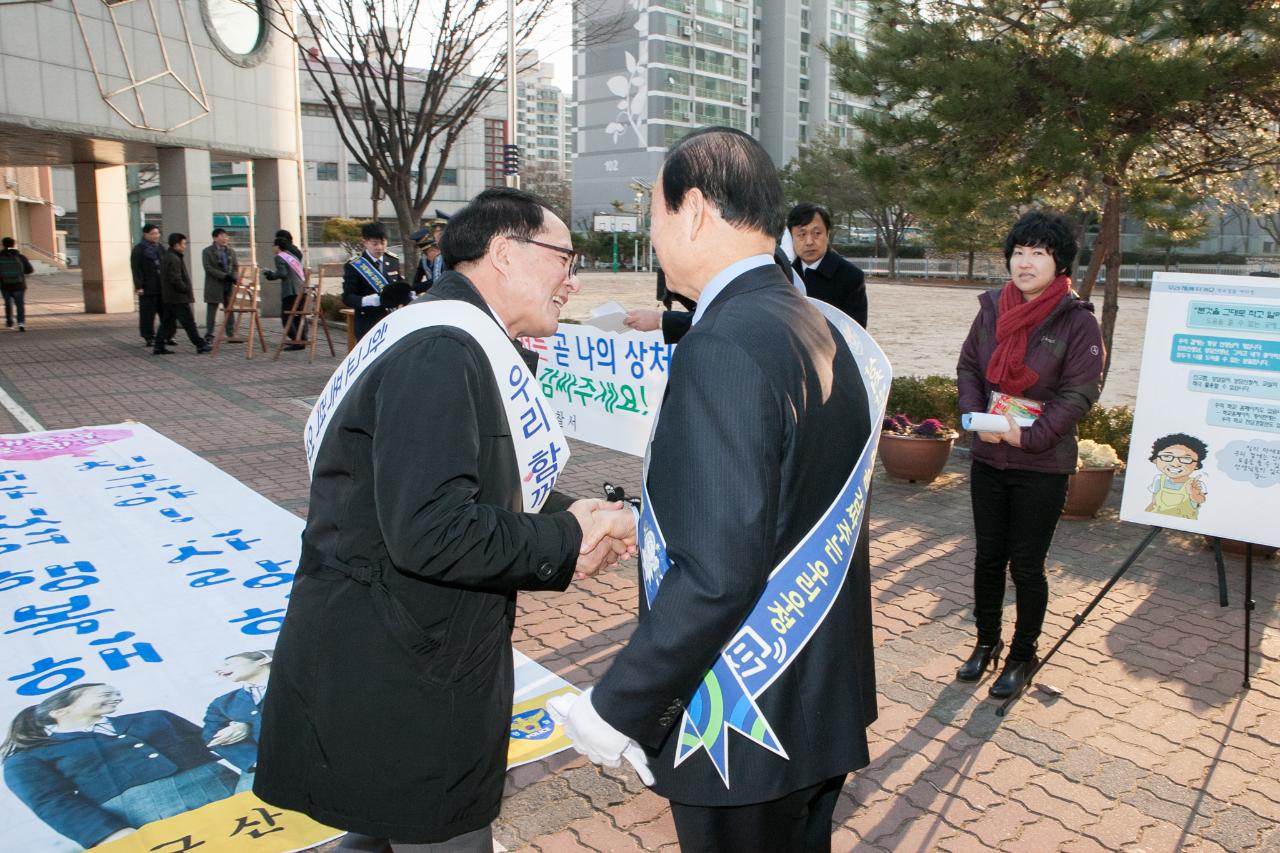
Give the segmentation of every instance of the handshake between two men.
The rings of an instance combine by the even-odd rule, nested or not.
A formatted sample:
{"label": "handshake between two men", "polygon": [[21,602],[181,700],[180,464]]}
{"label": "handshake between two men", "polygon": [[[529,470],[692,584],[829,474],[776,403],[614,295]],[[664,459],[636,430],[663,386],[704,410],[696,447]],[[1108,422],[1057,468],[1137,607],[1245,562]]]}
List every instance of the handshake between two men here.
{"label": "handshake between two men", "polygon": [[630,505],[621,501],[609,501],[598,499],[581,499],[568,506],[568,510],[576,518],[582,531],[582,540],[574,576],[576,580],[592,577],[604,568],[614,565],[620,560],[637,554],[636,514]]}

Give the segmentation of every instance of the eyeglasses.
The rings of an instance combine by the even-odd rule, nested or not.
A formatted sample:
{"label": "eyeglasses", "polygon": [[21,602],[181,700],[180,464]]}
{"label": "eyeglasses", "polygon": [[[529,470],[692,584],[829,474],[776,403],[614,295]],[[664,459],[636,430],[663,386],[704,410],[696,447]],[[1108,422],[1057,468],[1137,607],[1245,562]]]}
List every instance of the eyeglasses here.
{"label": "eyeglasses", "polygon": [[575,277],[582,268],[582,256],[572,249],[524,237],[513,237],[518,241],[550,249],[564,255],[567,259],[566,277]]}
{"label": "eyeglasses", "polygon": [[1159,453],[1156,458],[1163,462],[1168,463],[1176,462],[1183,465],[1188,465],[1198,462],[1197,458],[1192,456],[1176,456],[1166,453]]}

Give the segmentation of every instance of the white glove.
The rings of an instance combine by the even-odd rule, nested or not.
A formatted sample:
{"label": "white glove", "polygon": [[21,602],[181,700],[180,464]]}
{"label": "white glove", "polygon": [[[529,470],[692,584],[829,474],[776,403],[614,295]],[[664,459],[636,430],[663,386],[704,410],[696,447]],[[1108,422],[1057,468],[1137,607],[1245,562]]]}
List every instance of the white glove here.
{"label": "white glove", "polygon": [[615,729],[596,712],[590,698],[593,688],[578,695],[564,694],[548,699],[547,710],[555,722],[563,727],[576,750],[594,763],[616,769],[625,758],[645,785],[651,786],[655,783],[642,748],[633,740]]}
{"label": "white glove", "polygon": [[375,293],[363,297],[361,303],[362,307],[379,307],[381,304],[380,294]]}

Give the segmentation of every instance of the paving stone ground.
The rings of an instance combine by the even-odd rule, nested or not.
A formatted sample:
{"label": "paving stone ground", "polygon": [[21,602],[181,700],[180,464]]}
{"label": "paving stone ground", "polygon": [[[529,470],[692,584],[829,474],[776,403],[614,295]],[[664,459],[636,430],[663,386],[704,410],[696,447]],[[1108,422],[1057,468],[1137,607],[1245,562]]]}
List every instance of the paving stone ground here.
{"label": "paving stone ground", "polygon": [[[1003,719],[984,695],[989,679],[974,687],[951,677],[972,643],[970,600],[972,537],[966,459],[957,453],[942,478],[926,487],[876,478],[872,516],[873,587],[880,715],[870,731],[872,762],[849,779],[837,810],[833,841],[837,851],[1102,851],[1280,851],[1280,574],[1276,560],[1256,562],[1250,690],[1241,691],[1243,560],[1227,558],[1231,607],[1218,608],[1213,560],[1197,538],[1167,531],[1111,591],[1042,674],[1062,695],[1033,691]],[[299,437],[308,407],[337,361],[325,356],[308,365],[302,352],[245,360],[242,349],[198,357],[182,342],[176,355],[155,358],[142,348],[134,315],[84,315],[75,277],[55,274],[32,282],[27,334],[0,331],[0,387],[48,429],[139,419],[301,516],[307,511],[307,478]],[[496,838],[511,851],[672,851],[677,849],[669,809],[628,771],[602,770],[565,754],[512,771]],[[583,687],[599,677],[633,629],[637,590],[631,563],[566,591],[522,596],[515,641],[520,650]],[[1045,629],[1048,642],[1062,634],[1146,531],[1117,521],[1118,487],[1111,502],[1093,522],[1062,521],[1049,560],[1052,595]],[[938,319],[906,330],[944,371],[954,359],[953,327],[968,324],[973,293],[877,282],[871,288],[872,315]],[[639,460],[577,442],[562,487],[572,495],[593,495],[605,479],[639,488]],[[1122,304],[1123,334],[1140,341],[1144,302]],[[588,281],[582,305],[617,284]],[[967,306],[960,321],[938,307],[943,297]],[[0,409],[0,434],[23,430],[9,413]],[[278,323],[266,322],[270,344],[279,338]],[[886,322],[885,337],[905,334]]]}

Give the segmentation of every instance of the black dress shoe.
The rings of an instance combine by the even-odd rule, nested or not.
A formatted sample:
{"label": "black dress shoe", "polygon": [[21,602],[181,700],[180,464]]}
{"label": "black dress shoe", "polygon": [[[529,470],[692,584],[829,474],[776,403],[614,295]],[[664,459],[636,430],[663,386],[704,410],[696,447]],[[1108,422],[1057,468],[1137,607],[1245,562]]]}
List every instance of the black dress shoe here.
{"label": "black dress shoe", "polygon": [[989,689],[989,695],[994,698],[1004,699],[1014,695],[1023,689],[1038,663],[1038,658],[1034,656],[1030,659],[1022,661],[1007,660],[1005,667],[999,676]]}
{"label": "black dress shoe", "polygon": [[173,354],[173,350],[162,348],[153,349],[152,355],[158,355]]}
{"label": "black dress shoe", "polygon": [[956,678],[962,681],[971,682],[979,680],[989,665],[994,669],[998,665],[1000,653],[1003,649],[1003,642],[999,639],[995,645],[983,645],[979,643],[964,664],[957,670]]}

